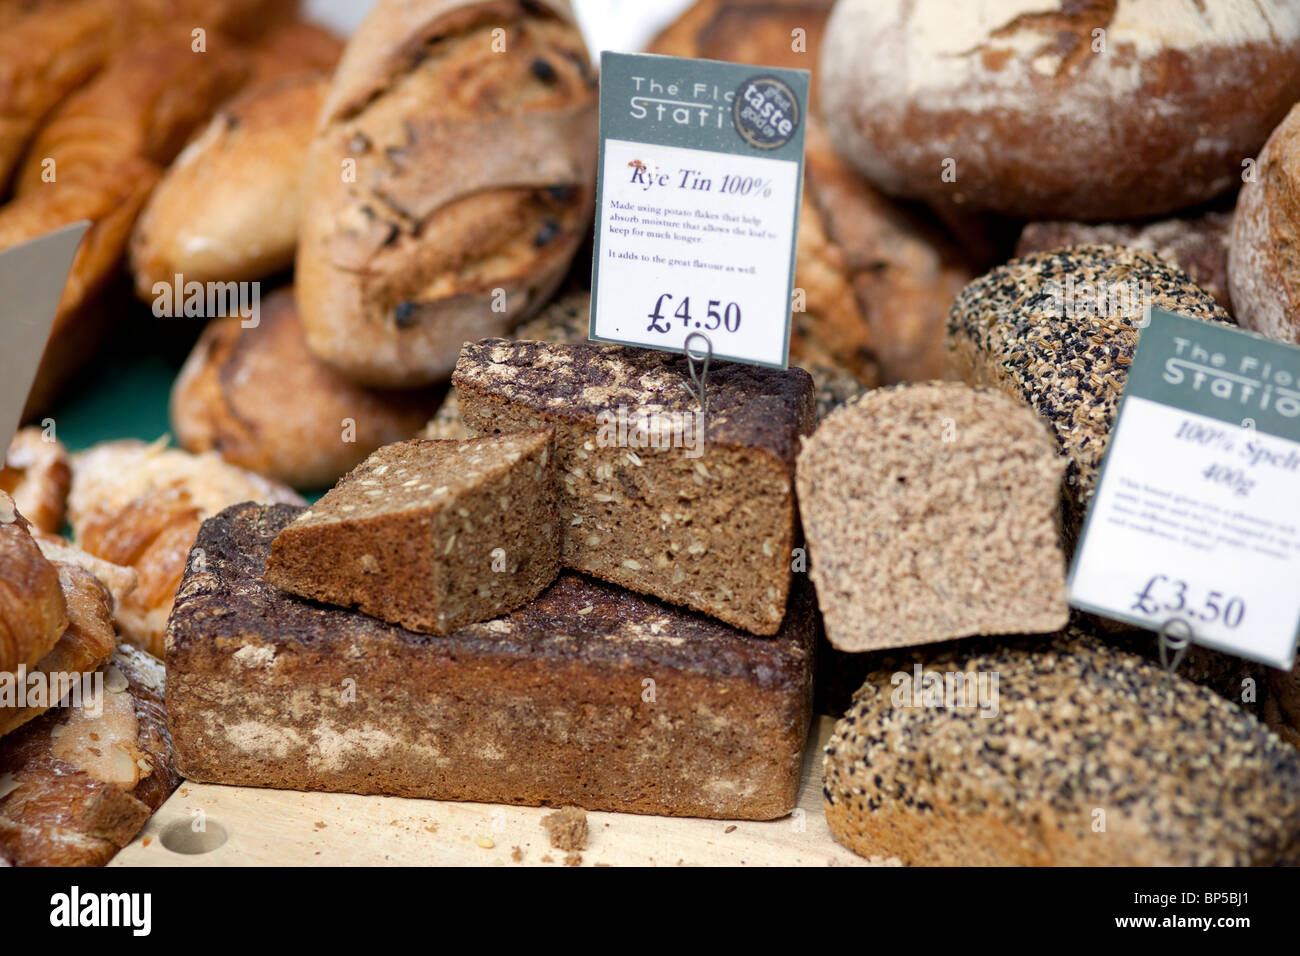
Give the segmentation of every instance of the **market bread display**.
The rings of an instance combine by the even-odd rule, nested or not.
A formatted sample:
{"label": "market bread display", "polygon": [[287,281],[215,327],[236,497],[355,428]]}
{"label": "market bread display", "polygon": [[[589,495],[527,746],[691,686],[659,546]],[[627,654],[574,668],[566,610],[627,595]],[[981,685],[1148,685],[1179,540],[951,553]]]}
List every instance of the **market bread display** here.
{"label": "market bread display", "polygon": [[[542,305],[558,285],[591,221],[595,177],[596,76],[566,0],[421,0],[379,0],[346,47],[309,152],[304,183],[306,195],[296,267],[299,302],[308,344],[318,357],[359,381],[377,387],[416,387],[448,378],[464,341],[503,334]],[[493,52],[494,29],[511,36],[505,52]]]}
{"label": "market bread display", "polygon": [[171,757],[171,742],[164,705],[164,670],[162,664],[141,651],[125,645],[117,649],[94,677],[101,682],[102,694],[95,707],[66,707],[53,710],[0,740],[0,853],[17,866],[101,866],[129,843],[180,782]]}
{"label": "market bread display", "polygon": [[1079,245],[1112,245],[1129,247],[1156,254],[1179,268],[1229,312],[1233,311],[1229,292],[1228,271],[1229,244],[1234,216],[1227,212],[1211,211],[1199,215],[1136,223],[1033,222],[1025,226],[1016,244],[1015,255],[1019,259],[1035,253],[1062,249]]}
{"label": "market bread display", "polygon": [[1068,539],[1076,537],[1095,488],[1147,306],[1153,306],[1205,321],[1230,322],[1227,312],[1175,266],[1147,252],[1110,246],[1081,246],[1015,259],[969,284],[954,304],[948,323],[948,359],[954,375],[972,385],[989,385],[1027,403],[1051,426],[1067,459],[1065,527]]}
{"label": "market bread display", "polygon": [[139,584],[116,611],[123,639],[161,657],[166,623],[185,564],[202,521],[232,503],[251,500],[299,503],[303,500],[281,484],[223,462],[215,453],[194,455],[156,443],[123,441],[100,444],[74,458],[74,479],[67,507],[76,544],[94,556],[136,570]]}
{"label": "market bread display", "polygon": [[484,435],[554,427],[564,566],[699,611],[756,634],[773,635],[780,627],[791,582],[791,553],[796,544],[794,462],[800,437],[811,433],[815,423],[812,381],[802,369],[779,371],[732,363],[721,363],[710,371],[705,414],[684,384],[690,381],[685,357],[649,350],[592,344],[563,345],[490,339],[465,345],[454,378],[463,420],[471,434]]}
{"label": "market bread display", "polygon": [[1296,238],[1300,225],[1300,210],[1296,186],[1300,179],[1300,109],[1293,109],[1272,134],[1258,158],[1255,179],[1246,182],[1239,193],[1231,239],[1228,272],[1235,313],[1241,326],[1280,341],[1300,345],[1300,261],[1297,257]]}
{"label": "market bread display", "polygon": [[0,491],[0,672],[15,672],[20,666],[35,665],[58,641],[68,623],[67,610],[57,568],[45,557],[32,537],[29,524],[15,508],[12,498]]}
{"label": "market bread display", "polygon": [[16,507],[35,529],[51,534],[58,534],[63,528],[66,500],[71,480],[70,460],[65,446],[37,426],[28,426],[19,430],[10,443],[6,455],[0,465],[0,491],[12,497]]}
{"label": "market bread display", "polygon": [[[794,808],[810,711],[814,609],[806,588],[795,593],[778,635],[762,640],[705,618],[575,575],[564,573],[541,597],[508,616],[468,626],[443,637],[413,633],[353,611],[302,601],[266,583],[263,570],[273,540],[301,511],[295,507],[235,505],[204,524],[196,544],[206,557],[202,568],[190,562],[169,627],[167,704],[179,769],[186,779],[236,785],[365,793],[735,819],[774,819]],[[345,678],[355,684],[355,700],[340,699]]]}
{"label": "market bread display", "polygon": [[1242,709],[1201,687],[1075,629],[1049,638],[959,643],[880,661],[825,747],[826,818],[836,839],[863,855],[896,854],[905,864],[981,866],[1295,865],[1300,858],[1300,755]]}
{"label": "market bread display", "polygon": [[1212,199],[1240,183],[1245,159],[1255,156],[1270,132],[1300,96],[1300,8],[1288,0],[1219,0],[1212,2],[1025,0],[955,3],[944,0],[841,0],[826,27],[821,59],[821,108],[838,151],[885,192],[938,204],[1034,219],[1105,220],[1165,215]]}
{"label": "market bread display", "polygon": [[155,282],[172,283],[174,275],[181,274],[186,282],[245,281],[264,278],[291,267],[296,249],[301,208],[301,178],[307,150],[328,84],[326,73],[302,72],[271,78],[249,87],[223,106],[177,158],[157,186],[135,225],[130,252],[137,296],[152,301]]}
{"label": "market bread display", "polygon": [[369,457],[275,538],[267,565],[267,582],[299,596],[358,610],[412,630],[439,635],[510,612],[536,597],[558,575],[561,537],[556,506],[556,476],[553,433],[549,430],[461,441],[412,440],[388,445]]}
{"label": "market bread display", "polygon": [[1057,631],[1069,621],[1065,589],[1066,562],[1060,543],[1061,480],[1065,465],[1052,434],[1029,407],[1002,394],[954,382],[900,386],[872,391],[831,414],[799,452],[797,489],[809,563],[829,641],[839,650],[862,651],[914,645],[976,635]]}
{"label": "market bread display", "polygon": [[382,445],[412,437],[438,406],[441,390],[380,391],[363,388],[314,357],[306,347],[292,287],[275,290],[261,301],[257,324],[248,328],[239,314],[210,320],[171,387],[170,418],[177,441],[191,453],[214,451],[229,463],[298,488],[326,488]]}

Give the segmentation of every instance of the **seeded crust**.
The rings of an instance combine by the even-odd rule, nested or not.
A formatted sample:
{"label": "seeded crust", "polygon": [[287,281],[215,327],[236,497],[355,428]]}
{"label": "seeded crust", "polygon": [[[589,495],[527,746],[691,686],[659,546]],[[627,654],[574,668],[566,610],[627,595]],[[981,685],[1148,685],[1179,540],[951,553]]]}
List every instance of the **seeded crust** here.
{"label": "seeded crust", "polygon": [[[861,855],[888,854],[917,865],[1229,865],[1292,864],[1300,860],[1300,756],[1248,714],[1208,691],[1074,629],[1049,639],[955,644],[909,658],[881,659],[826,746],[824,790],[827,820],[836,839]],[[907,689],[891,676],[901,670],[911,675],[918,660],[924,670],[998,673],[998,717],[981,719],[978,708],[894,707],[892,696]],[[1093,832],[1098,810],[1104,811],[1104,832]]]}
{"label": "seeded crust", "polygon": [[1059,531],[1060,489],[1064,463],[1050,433],[1029,407],[996,392],[955,383],[930,383],[873,390],[833,414],[805,444],[798,461],[798,497],[810,564],[829,641],[839,650],[862,651],[935,642],[974,635],[1057,631],[1068,622],[1064,560]]}
{"label": "seeded crust", "polygon": [[300,511],[296,507],[234,505],[205,524],[196,543],[206,557],[201,567],[191,560],[169,625],[167,706],[181,771],[188,779],[230,784],[720,818],[771,819],[794,808],[810,712],[815,606],[808,588],[797,591],[779,635],[762,641],[711,620],[576,575],[564,574],[537,600],[509,615],[440,637],[410,632],[359,613],[297,599],[265,583],[262,572],[271,541]]}
{"label": "seeded crust", "polygon": [[[1068,541],[1076,538],[1096,483],[1136,345],[1146,303],[1204,321],[1231,322],[1226,312],[1180,270],[1148,252],[1097,244],[1031,255],[1000,266],[964,288],[949,315],[947,340],[949,368],[955,376],[973,385],[988,385],[1029,403],[1053,428],[1067,463],[1065,526]],[[1088,282],[1099,288],[1134,289],[1132,308],[1127,294],[1114,296],[1116,307],[1079,315],[1068,308],[1053,310],[1052,288],[1066,290],[1072,278],[1076,290]],[[1149,284],[1150,297],[1138,293]]]}
{"label": "seeded crust", "polygon": [[693,416],[700,406],[683,384],[689,381],[685,357],[664,352],[602,345],[563,345],[485,340],[465,345],[454,378],[464,422],[473,435],[555,427],[564,565],[617,584],[698,610],[757,634],[774,635],[780,626],[790,587],[790,554],[797,540],[793,485],[797,440],[812,431],[815,419],[811,378],[799,368],[782,372],[725,362],[710,368],[705,440],[697,458],[687,447],[619,447],[614,427],[600,428],[598,415],[625,407],[629,416]]}
{"label": "seeded crust", "polygon": [[267,582],[301,596],[359,610],[414,630],[438,634],[504,614],[535,598],[559,573],[560,535],[556,510],[553,434],[550,430],[455,442],[417,439],[389,445],[372,454],[275,539],[267,570]]}

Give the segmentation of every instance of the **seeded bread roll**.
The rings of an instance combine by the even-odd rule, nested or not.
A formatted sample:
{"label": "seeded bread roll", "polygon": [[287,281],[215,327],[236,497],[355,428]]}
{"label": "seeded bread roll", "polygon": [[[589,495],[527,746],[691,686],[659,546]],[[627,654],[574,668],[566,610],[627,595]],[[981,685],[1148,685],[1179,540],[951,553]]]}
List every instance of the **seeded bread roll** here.
{"label": "seeded bread roll", "polygon": [[19,666],[34,665],[57,643],[68,622],[66,606],[57,568],[43,556],[30,531],[30,525],[16,509],[12,498],[0,491],[0,672],[15,672]]}
{"label": "seeded bread roll", "polygon": [[[299,303],[309,345],[318,357],[359,381],[375,387],[414,387],[449,378],[464,340],[505,333],[544,302],[560,282],[592,216],[596,146],[596,78],[566,0],[380,0],[350,41],[333,81],[309,155],[304,182],[307,199],[297,260]],[[509,37],[503,52],[493,46],[503,34]]]}
{"label": "seeded bread roll", "polygon": [[1300,181],[1300,107],[1296,107],[1273,132],[1258,159],[1255,180],[1246,182],[1239,193],[1230,246],[1228,273],[1235,311],[1241,326],[1285,343],[1300,344],[1300,256],[1297,252],[1297,238],[1300,233],[1300,203],[1297,199],[1297,185]]}
{"label": "seeded bread roll", "polygon": [[948,358],[954,375],[972,385],[989,385],[1030,404],[1051,426],[1067,459],[1065,526],[1068,541],[1076,537],[1094,490],[1147,304],[1206,321],[1231,322],[1224,309],[1177,268],[1150,253],[1110,246],[1082,246],[1015,259],[966,286],[954,305],[948,323]]}
{"label": "seeded bread roll", "polygon": [[[795,808],[810,714],[814,605],[806,587],[794,596],[779,634],[766,640],[578,575],[563,574],[541,597],[511,614],[439,637],[413,633],[360,613],[301,600],[267,584],[263,571],[272,540],[300,511],[294,507],[235,505],[204,524],[196,545],[206,557],[202,570],[191,560],[169,627],[167,704],[180,770],[188,779],[228,784],[365,793],[731,819],[774,819]],[[350,681],[356,692],[350,701],[339,696]]]}
{"label": "seeded bread roll", "polygon": [[822,107],[838,150],[880,188],[891,194],[1029,219],[1103,220],[1165,215],[1212,199],[1240,183],[1243,159],[1254,155],[1300,94],[1300,8],[1290,0],[1088,0],[988,0],[974,4],[944,0],[841,0],[830,17],[821,59]]}
{"label": "seeded bread roll", "polygon": [[39,531],[57,535],[63,530],[66,500],[71,480],[70,460],[66,449],[61,442],[47,436],[41,428],[30,426],[18,430],[10,444],[0,470],[0,490],[10,495],[19,511]]}
{"label": "seeded bread roll", "polygon": [[914,645],[982,634],[1053,632],[1068,623],[1064,559],[1059,536],[1061,480],[1065,465],[1052,434],[1030,408],[999,393],[953,382],[874,390],[833,413],[804,444],[798,460],[798,496],[810,567],[829,642],[839,650],[862,651]]}
{"label": "seeded bread roll", "polygon": [[176,440],[191,453],[217,452],[226,462],[297,488],[326,488],[377,448],[415,435],[439,401],[439,390],[379,391],[364,389],[314,357],[306,346],[291,286],[271,293],[261,304],[258,325],[244,329],[239,315],[210,320],[172,386],[170,414]]}
{"label": "seeded bread roll", "polygon": [[1160,220],[1144,223],[1108,223],[1094,224],[1054,221],[1033,222],[1024,226],[1015,249],[1016,257],[1080,245],[1111,245],[1129,247],[1156,254],[1181,269],[1199,286],[1211,295],[1226,311],[1233,312],[1228,285],[1228,252],[1233,218],[1231,213],[1212,211],[1197,216]]}
{"label": "seeded bread roll", "polygon": [[791,582],[791,550],[795,546],[794,463],[800,437],[811,433],[815,420],[811,378],[802,369],[779,371],[732,363],[717,364],[709,372],[707,416],[699,417],[699,405],[684,385],[688,380],[685,357],[660,351],[600,345],[559,345],[491,339],[465,345],[454,379],[464,421],[471,434],[482,435],[554,427],[565,566],[700,611],[760,635],[779,630]]}
{"label": "seeded bread roll", "polygon": [[172,745],[163,703],[165,675],[161,663],[130,646],[121,646],[100,669],[103,689],[102,711],[96,714],[84,708],[59,708],[0,741],[0,851],[20,866],[102,866],[127,845],[181,782],[172,762]]}
{"label": "seeded bread roll", "polygon": [[912,657],[889,658],[870,675],[825,748],[826,817],[834,838],[862,855],[893,855],[915,865],[1274,865],[1300,862],[1300,756],[1244,711],[1213,693],[1074,629],[1049,640],[963,642]]}
{"label": "seeded bread roll", "polygon": [[508,613],[536,597],[559,574],[560,536],[556,504],[553,434],[550,430],[462,441],[413,440],[389,445],[377,451],[275,537],[267,566],[267,582],[297,595],[361,611],[415,631],[440,634]]}

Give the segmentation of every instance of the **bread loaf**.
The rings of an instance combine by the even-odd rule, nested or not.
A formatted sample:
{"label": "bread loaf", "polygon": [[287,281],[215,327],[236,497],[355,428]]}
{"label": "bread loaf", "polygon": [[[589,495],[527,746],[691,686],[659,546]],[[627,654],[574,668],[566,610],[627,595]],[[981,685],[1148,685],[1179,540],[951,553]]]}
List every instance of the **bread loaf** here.
{"label": "bread loaf", "polygon": [[[814,607],[806,588],[794,596],[779,634],[761,641],[717,622],[566,573],[537,600],[509,615],[437,637],[409,632],[360,613],[297,599],[267,584],[262,574],[272,540],[299,512],[293,507],[235,505],[204,524],[196,545],[206,557],[203,571],[191,560],[170,624],[167,644],[168,708],[180,771],[187,779],[237,785],[337,791],[730,819],[773,819],[795,807],[810,715]],[[350,685],[356,696],[341,705],[340,694]]]}
{"label": "bread loaf", "polygon": [[732,363],[721,364],[709,371],[707,415],[683,384],[689,381],[685,358],[659,351],[599,345],[556,345],[491,339],[465,345],[454,379],[463,419],[471,434],[484,435],[554,427],[564,565],[625,587],[698,610],[759,635],[779,630],[791,582],[791,550],[795,546],[794,461],[800,437],[811,432],[815,421],[811,379],[801,369],[779,371]]}
{"label": "bread loaf", "polygon": [[1028,403],[1050,424],[1067,459],[1065,527],[1069,541],[1077,535],[1094,490],[1147,306],[1156,307],[1206,321],[1230,322],[1224,310],[1177,268],[1150,253],[1110,246],[1082,246],[1015,259],[968,285],[955,302],[948,323],[948,359],[954,375],[973,385],[989,385]]}
{"label": "bread loaf", "polygon": [[861,651],[921,644],[974,635],[1057,631],[1069,621],[1065,584],[1066,563],[1059,537],[1061,481],[1065,463],[1049,430],[1027,406],[998,393],[952,382],[874,390],[833,413],[804,444],[798,460],[798,497],[809,560],[828,639],[839,650]]}
{"label": "bread loaf", "polygon": [[916,865],[1179,865],[1183,866],[1295,864],[1300,855],[1300,756],[1240,708],[1211,692],[1076,630],[1046,640],[963,642],[904,657],[881,659],[825,748],[826,818],[835,839],[863,855],[889,854]]}
{"label": "bread loaf", "polygon": [[1008,0],[956,4],[943,0],[842,0],[831,16],[822,53],[822,107],[838,150],[884,191],[929,202],[1035,219],[1103,220],[1165,215],[1212,199],[1239,184],[1244,159],[1252,157],[1300,94],[1300,8],[1288,0],[1107,0],[1103,2]]}
{"label": "bread loaf", "polygon": [[174,435],[183,448],[196,453],[215,451],[227,462],[294,487],[324,489],[382,445],[412,437],[438,405],[440,390],[376,391],[360,387],[314,357],[306,347],[292,287],[275,290],[262,301],[257,326],[244,329],[240,315],[211,319],[172,386],[170,414]]}
{"label": "bread loaf", "polygon": [[454,442],[417,439],[388,445],[373,454],[276,536],[267,565],[267,582],[291,593],[364,612],[415,631],[442,634],[510,612],[536,597],[558,575],[560,553],[553,434],[550,430]]}
{"label": "bread loaf", "polygon": [[[31,536],[29,524],[15,508],[12,498],[0,491],[0,672],[15,672],[19,666],[34,665],[56,644],[67,624],[67,611],[57,569],[44,556]],[[5,718],[0,709],[0,722]]]}
{"label": "bread loaf", "polygon": [[1079,245],[1111,245],[1129,247],[1156,254],[1179,268],[1231,314],[1232,308],[1228,285],[1228,251],[1233,215],[1223,212],[1211,211],[1195,216],[1174,218],[1142,223],[1107,223],[1093,224],[1053,221],[1033,222],[1025,226],[1014,249],[1017,257]]}
{"label": "bread loaf", "polygon": [[213,453],[196,456],[158,444],[122,441],[101,444],[75,457],[73,483],[69,499],[69,519],[77,543],[90,554],[137,571],[139,584],[116,611],[123,639],[161,657],[165,627],[177,587],[201,521],[230,504],[250,500],[299,502],[303,500],[284,486],[227,464]]}
{"label": "bread loaf", "polygon": [[1297,200],[1297,185],[1300,181],[1300,107],[1293,109],[1272,134],[1258,158],[1255,180],[1246,182],[1239,194],[1230,243],[1228,274],[1235,313],[1241,326],[1277,340],[1295,344],[1300,343],[1300,255],[1295,247],[1300,229],[1300,204]]}
{"label": "bread loaf", "polygon": [[[449,378],[463,341],[506,332],[544,302],[560,281],[592,217],[596,134],[596,79],[566,0],[380,0],[350,41],[334,79],[309,156],[304,180],[307,199],[297,260],[299,302],[308,344],[321,359],[365,384],[382,387],[413,387]],[[504,52],[493,52],[494,30],[509,37]]]}
{"label": "bread loaf", "polygon": [[180,783],[171,758],[171,741],[163,702],[165,677],[161,663],[133,648],[123,645],[100,670],[104,691],[101,711],[97,716],[86,708],[59,708],[0,741],[0,852],[20,866],[101,866],[127,845]]}
{"label": "bread loaf", "polygon": [[40,428],[29,426],[19,430],[11,442],[0,468],[0,491],[11,496],[17,509],[39,531],[57,535],[63,529],[66,500],[71,480],[70,460],[63,444],[48,435]]}

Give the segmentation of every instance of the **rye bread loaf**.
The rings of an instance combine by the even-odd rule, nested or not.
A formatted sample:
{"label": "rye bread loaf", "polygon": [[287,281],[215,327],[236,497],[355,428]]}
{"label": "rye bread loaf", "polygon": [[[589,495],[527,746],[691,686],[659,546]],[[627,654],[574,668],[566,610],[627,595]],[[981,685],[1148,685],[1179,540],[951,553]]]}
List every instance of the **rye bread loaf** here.
{"label": "rye bread loaf", "polygon": [[863,651],[914,645],[982,634],[1044,633],[1062,629],[1069,619],[1065,588],[1066,563],[1060,540],[1061,480],[1065,465],[1052,434],[1028,406],[994,391],[951,382],[876,389],[833,413],[804,444],[798,459],[797,488],[811,571],[829,642],[840,651]]}
{"label": "rye bread loaf", "polygon": [[1245,182],[1238,196],[1230,245],[1228,275],[1236,316],[1243,327],[1292,345],[1300,343],[1300,253],[1297,246],[1300,230],[1300,109],[1296,107],[1272,133],[1259,156],[1254,180]]}
{"label": "rye bread loaf", "polygon": [[61,708],[48,713],[0,741],[0,852],[20,866],[102,866],[127,845],[181,782],[172,762],[172,748],[163,701],[165,676],[162,664],[136,648],[121,646],[99,670],[103,685],[102,709]]}
{"label": "rye bread loaf", "polygon": [[948,323],[948,359],[954,376],[974,385],[989,385],[1030,404],[1051,426],[1067,459],[1065,526],[1068,541],[1076,536],[1092,497],[1147,306],[1154,306],[1206,321],[1230,322],[1227,312],[1180,270],[1150,253],[1110,246],[1082,246],[1015,259],[968,285],[954,304]]}
{"label": "rye bread loaf", "polygon": [[793,465],[800,437],[812,432],[815,421],[811,378],[800,369],[780,371],[733,363],[716,364],[709,372],[707,416],[699,417],[699,405],[684,385],[689,381],[685,357],[660,351],[604,345],[559,345],[491,339],[465,345],[454,378],[463,420],[471,434],[491,434],[550,427],[555,428],[563,565],[596,577],[700,611],[757,634],[771,635],[779,630],[791,582],[791,550],[797,544]]}
{"label": "rye bread loaf", "polygon": [[381,447],[276,536],[267,565],[267,582],[297,595],[361,611],[415,631],[440,634],[508,613],[536,597],[559,574],[560,538],[556,502],[553,433],[549,430],[461,441],[410,440]]}
{"label": "rye bread loaf", "polygon": [[464,340],[505,333],[547,300],[563,277],[592,217],[596,152],[596,77],[566,0],[380,0],[350,40],[334,78],[307,161],[297,273],[300,307],[309,345],[318,357],[359,381],[377,387],[410,387],[447,379]]}
{"label": "rye bread loaf", "polygon": [[1019,258],[1036,253],[1082,245],[1110,245],[1134,248],[1155,254],[1178,267],[1228,311],[1232,312],[1228,280],[1228,256],[1233,217],[1230,212],[1210,211],[1194,216],[1172,218],[1140,223],[1100,223],[1096,224],[1056,221],[1042,221],[1025,224],[1015,248],[1015,256]]}
{"label": "rye bread loaf", "polygon": [[354,611],[302,601],[265,583],[264,566],[273,538],[300,512],[295,507],[236,505],[205,523],[197,542],[206,558],[201,568],[191,561],[169,626],[167,706],[180,770],[187,779],[228,784],[350,792],[719,818],[766,819],[782,816],[795,807],[811,694],[814,605],[806,589],[794,597],[780,633],[768,641],[577,575],[563,574],[540,598],[506,617],[468,626],[443,637],[410,632]]}
{"label": "rye bread loaf", "polygon": [[822,108],[839,151],[884,191],[934,203],[986,210],[1019,218],[1093,220],[1165,215],[1211,199],[1239,184],[1243,160],[1254,155],[1300,94],[1300,8],[1290,0],[1049,0],[992,0],[959,4],[944,0],[841,0],[828,23],[821,61]]}
{"label": "rye bread loaf", "polygon": [[835,839],[863,855],[888,854],[917,865],[1203,865],[1295,864],[1300,858],[1300,756],[1250,715],[1212,692],[1074,629],[1051,638],[957,643],[908,657],[881,659],[826,746],[825,793],[827,821]]}

